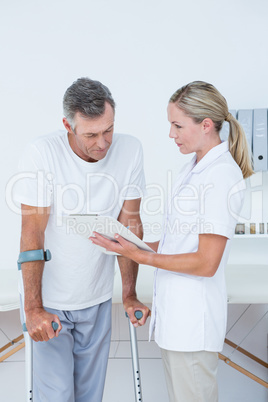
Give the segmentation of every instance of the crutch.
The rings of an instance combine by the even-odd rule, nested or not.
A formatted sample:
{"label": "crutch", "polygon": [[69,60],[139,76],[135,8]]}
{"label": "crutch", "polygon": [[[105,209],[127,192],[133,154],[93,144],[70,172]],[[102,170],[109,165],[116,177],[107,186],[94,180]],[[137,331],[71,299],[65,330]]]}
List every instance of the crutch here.
{"label": "crutch", "polygon": [[[132,324],[129,318],[128,318],[129,324],[129,328],[131,344],[132,364],[133,370],[134,386],[135,398],[136,402],[142,402],[142,394],[141,387],[140,372],[138,354],[137,340],[136,333],[136,329]],[[143,315],[142,311],[138,310],[134,312],[134,316],[139,320],[141,319]],[[128,316],[126,312],[126,317],[129,317]]]}
{"label": "crutch", "polygon": [[[33,353],[32,340],[28,333],[26,326],[26,320],[24,308],[24,292],[23,279],[21,265],[22,263],[43,260],[48,262],[51,258],[51,254],[49,250],[38,249],[40,250],[32,250],[21,252],[17,261],[19,273],[19,278],[21,286],[21,294],[22,306],[23,322],[22,326],[25,343],[25,362],[26,388],[26,401],[30,401],[33,402]],[[52,326],[55,332],[58,327],[58,323],[52,322]]]}

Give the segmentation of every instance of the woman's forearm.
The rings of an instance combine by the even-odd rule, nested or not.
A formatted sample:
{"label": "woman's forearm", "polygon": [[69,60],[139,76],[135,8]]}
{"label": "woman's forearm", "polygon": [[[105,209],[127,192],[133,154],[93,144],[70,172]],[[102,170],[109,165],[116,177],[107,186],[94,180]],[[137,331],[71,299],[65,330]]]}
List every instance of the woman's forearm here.
{"label": "woman's forearm", "polygon": [[201,256],[199,252],[181,254],[167,255],[167,254],[149,253],[145,252],[141,257],[140,264],[148,265],[174,272],[182,273],[192,275],[207,277],[213,276],[214,272],[208,261],[207,261]]}
{"label": "woman's forearm", "polygon": [[227,238],[222,236],[210,234],[201,234],[199,237],[198,251],[194,252],[178,254],[163,254],[143,252],[144,253],[139,252],[141,260],[139,262],[142,264],[154,266],[158,268],[180,273],[205,277],[212,277],[216,272],[220,263],[226,244]]}
{"label": "woman's forearm", "polygon": [[[211,234],[200,234],[199,239],[198,250],[195,252],[171,254],[160,254],[142,250],[132,243],[126,240],[119,235],[115,235],[116,243],[94,232],[95,237],[91,237],[90,240],[95,244],[105,248],[109,251],[113,251],[117,253],[133,260],[140,264],[152,266],[166,270],[193,275],[207,277],[212,277],[218,269],[226,244],[227,238],[223,236]],[[152,243],[153,247],[156,247],[156,243]]]}

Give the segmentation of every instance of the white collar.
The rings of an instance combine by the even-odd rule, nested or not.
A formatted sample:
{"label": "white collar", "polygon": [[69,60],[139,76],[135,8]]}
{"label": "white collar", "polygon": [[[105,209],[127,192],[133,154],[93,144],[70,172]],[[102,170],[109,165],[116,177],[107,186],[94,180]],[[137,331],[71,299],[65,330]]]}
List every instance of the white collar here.
{"label": "white collar", "polygon": [[192,169],[192,173],[199,173],[203,170],[209,165],[217,159],[223,154],[229,151],[228,145],[228,141],[225,141],[220,144],[214,147],[207,152],[201,160],[197,163],[196,162],[197,156],[195,155],[192,160],[190,164],[190,165],[194,167]]}

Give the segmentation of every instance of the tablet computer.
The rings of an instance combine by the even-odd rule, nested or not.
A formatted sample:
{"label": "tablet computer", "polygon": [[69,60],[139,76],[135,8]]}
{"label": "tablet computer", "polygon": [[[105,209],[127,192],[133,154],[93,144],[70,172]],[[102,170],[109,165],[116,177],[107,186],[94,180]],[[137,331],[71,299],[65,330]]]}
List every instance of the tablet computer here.
{"label": "tablet computer", "polygon": [[[111,240],[116,242],[115,237],[114,239],[115,234],[118,234],[127,240],[135,244],[139,248],[146,251],[155,252],[144,241],[139,238],[128,228],[123,225],[118,221],[114,218],[109,216],[103,216],[92,214],[73,214],[63,217],[63,219],[67,226],[67,232],[80,235],[86,238],[93,236],[93,232],[96,232]],[[116,253],[111,252],[107,251],[101,247],[103,252],[116,255]]]}

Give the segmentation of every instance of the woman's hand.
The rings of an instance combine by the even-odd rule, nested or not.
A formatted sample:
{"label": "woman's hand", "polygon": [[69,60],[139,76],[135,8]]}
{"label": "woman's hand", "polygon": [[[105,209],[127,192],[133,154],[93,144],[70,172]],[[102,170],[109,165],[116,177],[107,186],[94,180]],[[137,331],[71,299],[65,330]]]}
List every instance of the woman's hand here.
{"label": "woman's hand", "polygon": [[115,234],[115,241],[111,240],[110,240],[96,232],[93,232],[94,238],[92,235],[89,239],[93,242],[92,243],[102,247],[109,251],[115,252],[121,255],[131,259],[139,263],[139,258],[142,254],[143,252],[134,244],[126,240],[118,234]]}

